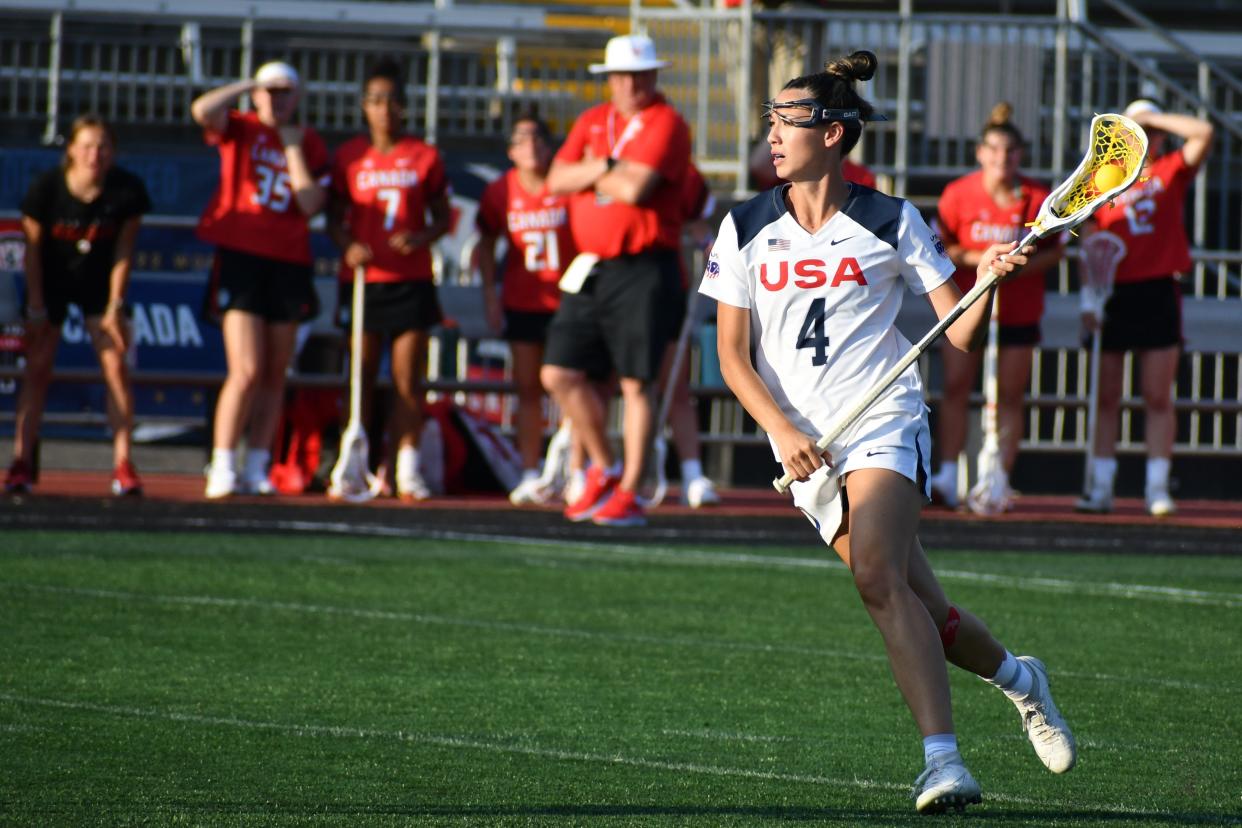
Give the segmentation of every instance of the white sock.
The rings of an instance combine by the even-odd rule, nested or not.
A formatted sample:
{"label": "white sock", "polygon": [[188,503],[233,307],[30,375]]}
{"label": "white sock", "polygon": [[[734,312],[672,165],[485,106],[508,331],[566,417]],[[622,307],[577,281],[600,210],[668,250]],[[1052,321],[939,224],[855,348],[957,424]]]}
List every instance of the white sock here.
{"label": "white sock", "polygon": [[703,470],[700,460],[696,459],[690,459],[681,461],[681,478],[682,482],[688,482],[703,477]]}
{"label": "white sock", "polygon": [[540,476],[540,470],[537,468],[528,468],[523,470],[521,478],[522,482],[529,480],[538,479]]}
{"label": "white sock", "polygon": [[226,469],[235,470],[236,464],[236,449],[213,448],[211,462],[213,469]]}
{"label": "white sock", "polygon": [[1020,701],[1026,699],[1030,694],[1034,685],[1034,676],[1026,666],[1006,650],[1004,658],[994,677],[983,679],[1002,690],[1011,700]]}
{"label": "white sock", "polygon": [[955,461],[944,461],[940,464],[940,468],[935,477],[939,485],[943,488],[947,488],[952,491],[956,491],[957,487],[958,471],[958,463]]}
{"label": "white sock", "polygon": [[1115,457],[1097,457],[1092,458],[1092,473],[1093,487],[1098,490],[1103,490],[1109,492],[1113,491],[1117,467],[1117,461]]}
{"label": "white sock", "polygon": [[958,752],[958,744],[955,734],[951,733],[935,734],[923,738],[925,762],[930,762],[934,757]]}
{"label": "white sock", "polygon": [[396,478],[398,482],[410,480],[418,476],[418,449],[413,446],[405,445],[398,449],[396,460]]}
{"label": "white sock", "polygon": [[245,464],[245,475],[246,479],[266,478],[271,455],[270,451],[265,449],[248,449],[246,453]]}
{"label": "white sock", "polygon": [[1148,458],[1146,468],[1146,487],[1147,491],[1167,492],[1171,462],[1169,458],[1157,458]]}

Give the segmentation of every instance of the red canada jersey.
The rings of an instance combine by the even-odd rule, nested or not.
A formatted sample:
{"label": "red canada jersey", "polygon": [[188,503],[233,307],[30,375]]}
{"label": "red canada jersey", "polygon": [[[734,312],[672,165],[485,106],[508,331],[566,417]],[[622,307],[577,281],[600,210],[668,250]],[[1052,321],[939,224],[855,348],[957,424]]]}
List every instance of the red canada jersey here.
{"label": "red canada jersey", "polygon": [[843,176],[846,181],[859,184],[870,188],[875,189],[877,185],[877,179],[873,172],[865,166],[854,162],[848,158],[844,158],[842,161]]}
{"label": "red canada jersey", "polygon": [[[401,137],[387,153],[376,150],[367,136],[357,136],[337,149],[332,170],[333,192],[348,203],[346,218],[352,238],[370,248],[373,260],[366,266],[365,282],[429,281],[433,279],[431,248],[423,246],[404,256],[391,248],[388,240],[399,231],[420,232],[427,227],[427,209],[430,203],[449,193],[449,183],[441,156],[435,148],[414,137]],[[339,277],[341,281],[353,281],[353,272],[342,263]]]}
{"label": "red canada jersey", "polygon": [[690,134],[687,124],[660,94],[653,102],[630,118],[622,116],[610,102],[598,105],[580,115],[556,156],[557,161],[576,162],[584,160],[588,147],[595,158],[609,157],[640,163],[653,168],[661,179],[652,194],[641,204],[631,205],[599,195],[592,189],[570,195],[570,223],[577,249],[608,258],[660,248],[678,249],[682,218],[681,195],[684,177],[690,162]]}
{"label": "red canada jersey", "polygon": [[[209,243],[257,256],[303,264],[311,263],[309,220],[300,210],[292,189],[283,147],[277,128],[263,124],[256,114],[229,110],[226,129],[220,133],[205,131],[205,141],[218,148],[220,159],[220,182],[198,223],[198,236]],[[312,176],[326,184],[328,154],[325,144],[313,129],[305,127],[302,144],[304,157]]]}
{"label": "red canada jersey", "polygon": [[[1034,220],[1042,203],[1049,194],[1049,189],[1037,181],[1019,175],[1019,192],[1014,202],[1003,207],[997,204],[983,186],[981,170],[950,182],[939,199],[937,229],[945,246],[959,245],[968,250],[983,251],[993,244],[1018,241],[1028,233],[1027,223]],[[1004,282],[999,289],[999,323],[1008,326],[1025,326],[1038,324],[1043,314],[1045,286],[1044,272],[1027,269],[1014,279]],[[953,278],[963,293],[974,286],[977,274],[975,268],[957,268]],[[1039,247],[1046,247],[1057,243],[1054,237],[1039,242]]]}
{"label": "red canada jersey", "polygon": [[480,199],[477,225],[484,236],[505,237],[509,245],[503,274],[502,305],[512,311],[546,313],[557,310],[560,299],[558,280],[576,253],[570,228],[568,212],[569,197],[551,195],[545,186],[535,193],[523,189],[516,169],[510,169],[505,175],[489,184]]}
{"label": "red canada jersey", "polygon": [[1127,253],[1118,266],[1115,275],[1115,283],[1140,282],[1189,271],[1192,265],[1189,243],[1184,224],[1183,209],[1187,190],[1197,169],[1186,163],[1183,153],[1179,150],[1164,155],[1153,161],[1143,173],[1147,180],[1141,179],[1129,189],[1101,208],[1093,215],[1098,227],[1118,235],[1126,243]]}

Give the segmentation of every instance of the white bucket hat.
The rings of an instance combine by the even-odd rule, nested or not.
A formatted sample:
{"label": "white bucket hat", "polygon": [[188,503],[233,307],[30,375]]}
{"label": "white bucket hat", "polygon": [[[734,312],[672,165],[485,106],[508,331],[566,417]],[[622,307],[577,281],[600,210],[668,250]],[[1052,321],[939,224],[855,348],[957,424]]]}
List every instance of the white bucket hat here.
{"label": "white bucket hat", "polygon": [[1131,118],[1140,113],[1146,113],[1161,114],[1163,110],[1154,102],[1147,99],[1138,99],[1131,102],[1126,108],[1123,113],[1125,117]]}
{"label": "white bucket hat", "polygon": [[260,86],[265,88],[278,87],[285,87],[300,88],[300,79],[296,70],[288,64],[280,61],[271,61],[259,67],[254,76],[255,82]]}
{"label": "white bucket hat", "polygon": [[607,43],[604,63],[590,64],[589,71],[594,74],[617,72],[638,72],[664,68],[671,65],[668,61],[660,60],[657,55],[654,43],[650,37],[643,35],[624,35],[611,38]]}

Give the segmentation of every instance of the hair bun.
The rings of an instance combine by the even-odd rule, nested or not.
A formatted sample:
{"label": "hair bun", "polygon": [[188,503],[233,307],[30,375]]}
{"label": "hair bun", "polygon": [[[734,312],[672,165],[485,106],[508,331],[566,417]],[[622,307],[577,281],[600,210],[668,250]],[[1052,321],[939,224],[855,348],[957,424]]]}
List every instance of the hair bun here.
{"label": "hair bun", "polygon": [[989,127],[1005,125],[1010,123],[1013,113],[1013,107],[1008,101],[1000,101],[994,105],[991,111],[987,125]]}
{"label": "hair bun", "polygon": [[854,52],[847,57],[827,62],[823,70],[829,74],[848,81],[868,81],[873,77],[878,66],[878,59],[873,52],[866,50],[859,50]]}

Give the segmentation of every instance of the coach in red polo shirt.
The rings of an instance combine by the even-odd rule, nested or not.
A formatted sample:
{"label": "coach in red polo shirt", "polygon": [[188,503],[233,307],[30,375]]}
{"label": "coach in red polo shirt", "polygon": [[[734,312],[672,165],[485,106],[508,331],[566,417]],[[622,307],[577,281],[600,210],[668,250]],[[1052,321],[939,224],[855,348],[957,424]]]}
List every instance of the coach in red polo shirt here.
{"label": "coach in red polo shirt", "polygon": [[[562,282],[565,293],[549,329],[542,380],[580,433],[591,462],[584,491],[564,512],[569,520],[624,526],[646,523],[636,496],[655,418],[652,387],[657,378],[661,357],[680,320],[674,318],[679,288],[680,192],[691,160],[688,125],[657,90],[657,71],[669,64],[657,57],[652,39],[641,35],[613,37],[607,44],[604,63],[590,66],[591,73],[607,73],[611,100],[581,114],[554,160],[547,182],[554,194],[570,194],[569,213],[571,232],[580,255],[598,259],[581,285],[572,284],[573,265]],[[615,469],[605,429],[604,409],[589,380],[616,370],[624,403],[622,469]]]}

